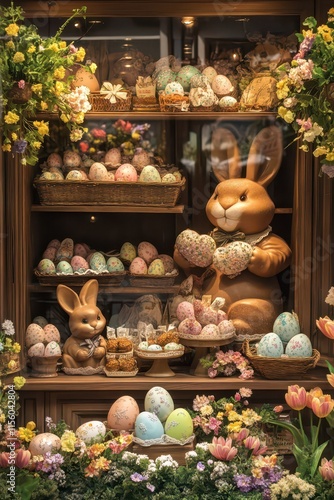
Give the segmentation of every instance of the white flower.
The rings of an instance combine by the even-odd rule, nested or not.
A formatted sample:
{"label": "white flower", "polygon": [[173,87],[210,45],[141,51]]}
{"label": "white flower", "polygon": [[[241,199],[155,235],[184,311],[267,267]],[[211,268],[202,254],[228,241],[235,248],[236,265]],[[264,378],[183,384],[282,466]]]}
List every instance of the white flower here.
{"label": "white flower", "polygon": [[8,335],[12,336],[15,335],[15,331],[13,322],[10,320],[6,319],[2,324],[2,329],[3,329],[5,334]]}
{"label": "white flower", "polygon": [[334,287],[331,287],[325,300],[326,303],[332,306],[334,306]]}

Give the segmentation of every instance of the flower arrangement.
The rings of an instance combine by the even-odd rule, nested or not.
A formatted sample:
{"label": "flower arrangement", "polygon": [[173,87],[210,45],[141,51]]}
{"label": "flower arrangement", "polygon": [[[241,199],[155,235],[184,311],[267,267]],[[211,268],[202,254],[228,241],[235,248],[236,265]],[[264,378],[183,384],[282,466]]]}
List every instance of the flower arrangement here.
{"label": "flower arrangement", "polygon": [[229,350],[226,352],[219,350],[209,354],[205,358],[201,358],[200,362],[204,368],[208,369],[208,375],[210,378],[214,378],[219,375],[228,376],[232,376],[239,372],[240,373],[239,378],[247,380],[253,377],[254,372],[247,358],[246,358],[238,351]]}
{"label": "flower arrangement", "polygon": [[5,375],[9,373],[13,373],[19,369],[19,359],[18,355],[21,351],[21,347],[19,343],[15,342],[14,338],[15,334],[15,330],[13,322],[11,320],[5,319],[1,326],[0,335],[0,375]]}
{"label": "flower arrangement", "polygon": [[18,395],[16,391],[20,390],[24,385],[26,381],[25,377],[18,376],[13,378],[13,384],[5,384],[1,383],[0,388],[0,433],[5,429],[7,429],[6,424],[8,424],[8,416],[9,408],[13,410],[16,417],[18,415],[18,411],[20,407],[19,403],[19,399]]}
{"label": "flower arrangement", "polygon": [[[56,112],[62,121],[70,131],[70,139],[75,142],[81,139],[83,132],[82,125],[85,113],[91,108],[88,98],[89,91],[85,86],[72,88],[71,83],[75,76],[67,76],[72,72],[75,65],[82,65],[85,58],[85,51],[82,47],[78,49],[72,43],[68,44],[61,39],[61,34],[71,19],[86,12],[85,7],[73,11],[73,15],[61,26],[56,34],[49,38],[42,38],[35,25],[26,23],[22,7],[15,7],[12,2],[10,7],[0,7],[0,69],[2,84],[0,99],[0,105],[3,111],[0,122],[3,138],[2,150],[6,152],[22,154],[21,164],[35,165],[45,137],[49,135],[49,121],[36,119],[36,114],[43,112]],[[88,66],[84,66],[88,71],[95,72],[97,66],[93,63]],[[20,92],[25,93],[24,99],[20,96]]]}
{"label": "flower arrangement", "polygon": [[313,155],[321,158],[322,170],[330,177],[334,177],[334,115],[333,110],[334,96],[334,7],[328,11],[328,19],[327,24],[318,26],[315,17],[309,17],[302,23],[307,29],[296,35],[300,43],[298,51],[289,65],[285,64],[279,67],[279,80],[277,84],[277,95],[279,99],[278,115],[291,124],[297,135],[296,139],[301,141],[300,149],[306,152],[314,144]]}

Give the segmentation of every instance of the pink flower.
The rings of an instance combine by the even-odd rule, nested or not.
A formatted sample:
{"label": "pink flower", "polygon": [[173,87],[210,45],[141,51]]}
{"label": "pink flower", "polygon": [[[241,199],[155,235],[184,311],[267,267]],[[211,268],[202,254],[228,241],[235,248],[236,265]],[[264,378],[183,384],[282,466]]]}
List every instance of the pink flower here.
{"label": "pink flower", "polygon": [[296,122],[300,125],[302,130],[307,131],[305,130],[310,130],[312,127],[312,122],[310,118],[306,119],[308,120],[297,119]]}
{"label": "pink flower", "polygon": [[239,392],[237,392],[234,397],[234,398],[238,403],[241,399],[241,396]]}
{"label": "pink flower", "polygon": [[[15,460],[15,466],[19,468],[24,468],[28,465],[31,458],[31,454],[29,450],[25,450],[21,448],[20,449],[16,451]],[[14,465],[11,459],[10,458],[10,454],[7,452],[2,452],[0,455],[0,467],[6,468],[10,465]]]}
{"label": "pink flower", "polygon": [[222,437],[218,438],[214,437],[212,443],[208,445],[208,449],[213,456],[219,460],[229,461],[233,460],[237,453],[237,448],[232,446],[232,439],[228,438],[226,440]]}
{"label": "pink flower", "polygon": [[214,378],[216,377],[218,373],[217,370],[212,369],[214,368],[209,368],[208,371],[208,375],[210,378]]}
{"label": "pink flower", "polygon": [[334,479],[334,467],[332,459],[328,461],[325,457],[321,460],[321,464],[319,467],[319,471],[323,479],[327,481],[333,481]]}
{"label": "pink flower", "polygon": [[222,424],[222,422],[213,417],[210,417],[208,425],[209,429],[214,432],[215,435],[218,435],[220,430],[220,428]]}
{"label": "pink flower", "polygon": [[246,428],[242,428],[236,436],[237,443],[238,442],[240,442],[247,438],[249,435],[249,429]]}
{"label": "pink flower", "polygon": [[275,413],[279,413],[283,411],[283,407],[282,405],[278,405],[274,407],[273,410]]}
{"label": "pink flower", "polygon": [[244,387],[239,389],[239,392],[242,398],[246,398],[251,396],[252,394],[252,390],[248,388],[244,388]]}
{"label": "pink flower", "polygon": [[319,318],[319,320],[316,320],[316,324],[320,331],[327,337],[333,340],[334,338],[334,321],[333,321],[327,316],[323,317],[325,318]]}
{"label": "pink flower", "polygon": [[24,89],[26,84],[27,83],[23,80],[19,80],[21,81],[18,81],[18,86],[20,89]]}
{"label": "pink flower", "polygon": [[332,400],[330,395],[325,395],[323,396],[317,397],[313,397],[312,402],[312,410],[318,418],[324,418],[328,416],[332,411],[334,407],[334,401]]}
{"label": "pink flower", "polygon": [[266,452],[267,450],[267,446],[262,446],[262,444],[258,437],[252,436],[248,436],[243,442],[245,447],[248,449],[252,450],[252,455],[256,455],[254,456],[260,455]]}
{"label": "pink flower", "polygon": [[293,409],[298,411],[304,409],[306,405],[307,399],[306,389],[297,385],[291,385],[293,386],[288,386],[288,393],[285,394],[285,399],[288,405]]}

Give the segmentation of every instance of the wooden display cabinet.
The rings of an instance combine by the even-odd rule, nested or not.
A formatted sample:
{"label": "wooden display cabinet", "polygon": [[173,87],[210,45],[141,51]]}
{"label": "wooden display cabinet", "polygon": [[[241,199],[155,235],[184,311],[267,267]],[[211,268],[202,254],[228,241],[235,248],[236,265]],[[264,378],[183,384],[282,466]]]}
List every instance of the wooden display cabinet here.
{"label": "wooden display cabinet", "polygon": [[[54,287],[41,287],[34,277],[33,270],[48,241],[54,238],[71,237],[90,234],[105,248],[116,248],[129,239],[128,227],[132,226],[135,241],[149,240],[158,247],[160,252],[170,253],[177,234],[187,226],[206,233],[209,227],[203,208],[212,191],[213,179],[201,146],[203,127],[218,122],[243,130],[248,123],[275,123],[276,113],[155,113],[125,112],[113,114],[89,114],[88,118],[113,120],[120,118],[135,121],[157,121],[165,123],[169,161],[180,165],[184,143],[191,137],[196,137],[197,153],[193,165],[183,165],[187,178],[187,189],[176,208],[160,209],[106,206],[40,206],[33,187],[34,170],[20,165],[17,157],[6,156],[0,167],[2,203],[0,227],[1,270],[0,301],[2,316],[12,318],[20,341],[23,346],[26,327],[37,314],[43,314],[46,305],[53,307],[56,303]],[[309,335],[313,344],[326,357],[332,357],[332,343],[316,333],[315,319],[321,315],[330,314],[324,303],[327,291],[333,284],[333,255],[330,232],[333,224],[333,192],[331,179],[318,177],[318,165],[314,165],[312,156],[301,152],[295,147],[284,150],[281,171],[268,191],[276,203],[276,214],[273,222],[274,232],[283,236],[293,248],[293,259],[289,279],[283,277],[282,282],[286,310],[294,309],[298,314],[303,331]],[[39,429],[43,428],[45,415],[55,419],[64,418],[74,427],[86,420],[104,417],[112,401],[126,392],[142,402],[145,391],[154,385],[162,385],[171,392],[176,401],[189,406],[196,393],[234,391],[238,389],[241,381],[237,379],[203,379],[192,377],[181,371],[171,380],[147,379],[140,375],[130,380],[101,377],[75,377],[61,375],[54,379],[29,379],[22,393],[22,421],[37,420]],[[161,31],[159,41],[161,51],[168,50],[167,54],[180,50],[182,30],[173,31],[182,16],[191,15],[209,22],[213,20],[229,27],[220,36],[223,41],[233,43],[230,24],[232,19],[242,22],[248,18],[256,19],[255,26],[268,30],[266,20],[276,24],[277,32],[282,32],[281,20],[286,20],[286,28],[298,24],[309,15],[321,14],[319,3],[312,0],[227,2],[223,1],[180,2],[175,0],[167,3],[156,2],[106,1],[92,2],[86,2],[88,17],[102,19],[115,18],[121,27],[121,18],[127,18],[130,12],[133,19],[159,19]],[[27,17],[42,19],[51,23],[61,17],[69,16],[73,9],[81,6],[80,2],[45,4],[21,1]],[[165,298],[176,291],[177,287],[155,290],[102,287],[100,296],[106,307],[132,300],[141,294],[154,292]],[[268,381],[257,379],[246,383],[256,391],[256,400],[268,400],[268,387],[275,388],[271,400],[280,403],[288,381]],[[302,381],[289,381],[309,386],[321,385],[328,390],[324,371],[320,369]],[[207,28],[198,34],[199,53],[203,55],[211,41]],[[92,215],[97,222],[92,224]]]}

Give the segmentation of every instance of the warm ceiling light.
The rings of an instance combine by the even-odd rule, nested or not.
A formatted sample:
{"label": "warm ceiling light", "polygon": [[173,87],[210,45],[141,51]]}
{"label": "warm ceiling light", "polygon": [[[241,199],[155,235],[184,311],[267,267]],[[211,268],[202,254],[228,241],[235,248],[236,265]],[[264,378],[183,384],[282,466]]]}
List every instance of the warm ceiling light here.
{"label": "warm ceiling light", "polygon": [[195,17],[186,16],[188,17],[183,17],[181,20],[182,24],[183,24],[187,27],[192,27],[194,25],[195,21]]}

